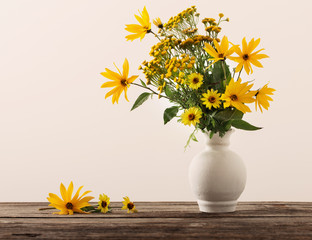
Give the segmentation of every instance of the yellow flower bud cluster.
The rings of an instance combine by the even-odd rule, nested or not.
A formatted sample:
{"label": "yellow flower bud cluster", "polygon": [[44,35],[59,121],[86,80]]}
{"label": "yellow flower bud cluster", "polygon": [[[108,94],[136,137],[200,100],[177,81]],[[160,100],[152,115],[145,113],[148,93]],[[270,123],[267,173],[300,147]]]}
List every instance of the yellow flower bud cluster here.
{"label": "yellow flower bud cluster", "polygon": [[183,30],[182,29],[182,33],[189,36],[194,34],[194,33],[198,31],[198,28],[195,28],[193,29],[189,27],[190,28],[187,28]]}
{"label": "yellow flower bud cluster", "polygon": [[180,13],[176,16],[175,17],[171,17],[167,23],[165,24],[164,25],[164,29],[171,31],[175,28],[178,28],[180,24],[181,24],[185,21],[187,21],[194,17],[194,14],[196,14],[196,8],[197,7],[193,6],[192,7],[185,10]]}
{"label": "yellow flower bud cluster", "polygon": [[205,42],[210,42],[214,39],[209,36],[200,35],[196,35],[192,37],[185,40],[186,41],[181,42],[180,47],[183,49],[185,49],[193,45],[200,44],[198,43]]}

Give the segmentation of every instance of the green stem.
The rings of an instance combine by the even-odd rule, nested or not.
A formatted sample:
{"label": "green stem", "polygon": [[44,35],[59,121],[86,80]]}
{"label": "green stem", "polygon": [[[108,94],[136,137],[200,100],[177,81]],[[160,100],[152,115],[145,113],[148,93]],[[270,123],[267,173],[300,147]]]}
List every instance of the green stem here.
{"label": "green stem", "polygon": [[[147,89],[153,93],[153,94],[158,95],[160,95],[158,93],[151,89],[151,88],[140,85],[136,83],[131,83],[131,84],[142,88]],[[166,96],[162,95],[159,96],[165,98],[166,98],[170,100],[172,100]]]}
{"label": "green stem", "polygon": [[240,77],[241,73],[243,69],[243,66],[239,73],[237,79],[237,81]]}
{"label": "green stem", "polygon": [[157,37],[160,42],[161,40],[157,34],[156,34],[152,31],[150,32],[156,36],[154,37]]}

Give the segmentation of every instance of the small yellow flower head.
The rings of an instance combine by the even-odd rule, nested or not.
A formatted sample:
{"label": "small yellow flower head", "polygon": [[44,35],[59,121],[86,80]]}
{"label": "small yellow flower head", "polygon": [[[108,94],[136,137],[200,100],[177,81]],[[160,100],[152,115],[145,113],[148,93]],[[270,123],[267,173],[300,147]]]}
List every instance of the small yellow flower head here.
{"label": "small yellow flower head", "polygon": [[188,83],[190,88],[194,89],[198,89],[203,83],[203,75],[202,75],[199,73],[192,73],[192,74],[188,76]]}
{"label": "small yellow flower head", "polygon": [[168,72],[165,76],[167,77],[165,78],[170,78],[172,76],[172,72]]}
{"label": "small yellow flower head", "polygon": [[229,18],[226,18],[225,21],[229,22]]}
{"label": "small yellow flower head", "polygon": [[98,207],[99,211],[100,209],[102,213],[107,213],[109,209],[108,208],[108,207],[110,203],[110,199],[107,195],[103,194],[100,194],[99,199],[100,201],[98,203],[99,206]]}
{"label": "small yellow flower head", "polygon": [[163,29],[163,25],[160,19],[161,18],[157,18],[153,20],[154,25],[161,29]]}
{"label": "small yellow flower head", "polygon": [[83,186],[79,187],[79,188],[74,196],[75,197],[72,197],[73,189],[73,182],[71,182],[67,189],[67,191],[65,187],[61,182],[60,189],[62,199],[57,196],[56,194],[50,193],[49,192],[49,197],[47,198],[50,203],[49,206],[51,206],[61,211],[59,212],[52,213],[54,214],[65,215],[70,214],[68,215],[73,215],[74,212],[81,213],[88,213],[81,210],[81,209],[90,205],[88,202],[94,198],[89,196],[83,197],[87,194],[91,192],[92,191],[86,191],[79,197],[80,190],[84,187]]}
{"label": "small yellow flower head", "polygon": [[219,17],[221,18],[225,16],[224,15],[223,13],[219,13]]}
{"label": "small yellow flower head", "polygon": [[181,122],[185,125],[192,126],[190,125],[196,126],[197,123],[200,123],[200,119],[202,116],[202,112],[200,108],[196,107],[192,107],[188,109],[184,111],[184,112],[181,116]]}
{"label": "small yellow flower head", "polygon": [[273,95],[273,92],[276,91],[275,89],[271,88],[268,87],[268,84],[266,84],[266,85],[257,91],[256,90],[255,98],[256,96],[255,107],[257,111],[257,106],[259,106],[261,113],[262,111],[262,107],[268,110],[269,105],[270,107],[269,101],[273,101],[273,99],[269,96],[267,95]]}
{"label": "small yellow flower head", "polygon": [[138,211],[135,206],[133,202],[130,201],[129,197],[125,196],[127,197],[123,197],[124,201],[121,203],[123,203],[123,207],[120,209],[125,210],[127,210],[127,213],[133,213],[138,212]]}
{"label": "small yellow flower head", "polygon": [[207,93],[203,93],[203,98],[200,99],[202,100],[204,105],[211,110],[212,107],[217,108],[219,108],[221,103],[220,99],[221,95],[216,89],[214,92],[213,88],[212,90],[207,90]]}

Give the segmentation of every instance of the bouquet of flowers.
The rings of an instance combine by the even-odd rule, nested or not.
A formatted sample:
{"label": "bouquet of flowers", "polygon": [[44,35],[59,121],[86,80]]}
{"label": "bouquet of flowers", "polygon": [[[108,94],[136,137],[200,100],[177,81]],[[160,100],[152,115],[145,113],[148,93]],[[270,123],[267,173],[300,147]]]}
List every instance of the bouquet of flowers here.
{"label": "bouquet of flowers", "polygon": [[[189,126],[193,125],[195,129],[189,138],[187,146],[192,139],[196,141],[195,134],[198,130],[209,133],[210,138],[217,133],[222,137],[232,127],[245,130],[256,130],[261,128],[252,125],[242,119],[244,114],[252,111],[248,105],[254,103],[256,110],[268,109],[269,103],[273,99],[268,95],[273,95],[275,89],[269,88],[267,84],[257,89],[252,89],[253,85],[252,81],[244,81],[239,77],[244,69],[248,75],[253,73],[252,65],[259,67],[263,67],[259,60],[269,57],[265,54],[261,53],[263,49],[256,50],[261,40],[252,38],[248,43],[244,37],[241,46],[231,43],[225,35],[220,40],[221,23],[230,21],[220,12],[218,20],[211,18],[205,18],[200,21],[204,26],[205,32],[201,35],[198,28],[199,18],[195,5],[170,18],[168,22],[163,24],[158,17],[153,22],[158,29],[158,34],[152,31],[150,19],[146,8],[135,17],[139,24],[128,24],[125,29],[132,33],[125,38],[132,41],[139,38],[142,40],[146,34],[154,35],[158,40],[157,44],[152,47],[150,52],[151,60],[145,60],[139,68],[144,73],[146,80],[134,81],[139,77],[136,75],[129,77],[129,64],[126,58],[124,62],[122,72],[117,67],[118,73],[106,68],[102,75],[111,80],[103,84],[101,88],[114,87],[106,94],[105,98],[112,96],[112,102],[117,103],[123,91],[127,102],[127,90],[132,85],[147,90],[138,97],[131,110],[136,108],[143,104],[146,100],[156,94],[159,98],[167,98],[172,105],[164,111],[164,125],[177,116],[179,122]],[[232,70],[227,63],[229,59],[237,66]]]}

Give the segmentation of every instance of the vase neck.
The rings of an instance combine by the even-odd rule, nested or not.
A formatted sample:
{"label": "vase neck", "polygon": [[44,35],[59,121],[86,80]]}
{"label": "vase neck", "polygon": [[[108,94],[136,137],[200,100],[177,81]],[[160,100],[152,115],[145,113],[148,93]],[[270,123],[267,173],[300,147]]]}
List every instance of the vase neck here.
{"label": "vase neck", "polygon": [[220,137],[218,133],[213,135],[213,136],[210,140],[209,133],[206,133],[205,135],[207,140],[206,142],[207,146],[208,146],[212,148],[224,148],[229,146],[230,144],[230,137],[234,130],[229,130],[228,133],[227,131],[223,137]]}

